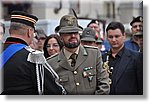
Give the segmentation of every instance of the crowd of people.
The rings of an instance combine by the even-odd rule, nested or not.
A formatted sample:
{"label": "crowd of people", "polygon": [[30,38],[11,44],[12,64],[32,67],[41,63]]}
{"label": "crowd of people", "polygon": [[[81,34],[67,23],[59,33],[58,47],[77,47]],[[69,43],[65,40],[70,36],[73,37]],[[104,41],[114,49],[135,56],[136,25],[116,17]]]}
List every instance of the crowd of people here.
{"label": "crowd of people", "polygon": [[2,42],[3,36],[5,32],[5,27],[3,23],[0,23],[0,31],[1,45],[3,45],[3,48],[0,54],[0,58],[1,62],[0,69],[3,73],[3,79],[2,86],[3,86],[1,94],[4,95],[18,95],[22,94],[31,95],[33,94],[38,95],[94,95],[143,95],[143,17],[139,16],[133,19],[130,24],[131,25],[132,37],[131,39],[126,41],[126,34],[124,25],[121,22],[111,21],[106,28],[106,40],[100,33],[100,25],[98,21],[93,19],[87,26],[86,28],[82,28],[78,23],[78,19],[73,15],[65,15],[61,17],[59,24],[56,28],[56,34],[51,34],[48,36],[42,28],[37,28],[35,27],[38,17],[27,13],[22,11],[13,11],[11,14],[11,20],[9,32],[10,36],[6,40],[5,42]]}

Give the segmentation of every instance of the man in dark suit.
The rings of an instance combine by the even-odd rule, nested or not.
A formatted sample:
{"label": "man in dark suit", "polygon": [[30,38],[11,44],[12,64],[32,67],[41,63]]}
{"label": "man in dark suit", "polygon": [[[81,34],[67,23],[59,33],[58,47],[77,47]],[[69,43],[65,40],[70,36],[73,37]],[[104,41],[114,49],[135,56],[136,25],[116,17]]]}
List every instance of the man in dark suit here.
{"label": "man in dark suit", "polygon": [[7,95],[36,95],[41,94],[39,95],[46,94],[62,94],[65,92],[64,89],[57,81],[59,78],[55,71],[50,67],[46,61],[42,52],[34,50],[29,46],[31,43],[33,39],[34,35],[35,25],[38,19],[36,16],[28,14],[24,12],[20,11],[15,11],[11,13],[11,22],[9,32],[10,30],[10,37],[7,38],[4,44],[4,48],[1,54],[0,55],[0,61],[3,57],[2,63],[0,65],[0,70],[3,71],[3,81],[2,86],[3,84],[2,94]]}
{"label": "man in dark suit", "polygon": [[122,23],[118,22],[112,22],[107,26],[106,30],[107,34],[107,38],[111,46],[111,48],[109,52],[104,54],[103,57],[104,65],[103,63],[104,68],[108,69],[110,79],[110,94],[113,95],[142,95],[143,93],[143,66],[142,55],[140,52],[136,52],[125,48],[124,45],[124,41],[126,36],[125,33],[125,29]]}
{"label": "man in dark suit", "polygon": [[109,94],[109,76],[107,72],[107,70],[102,67],[102,60],[100,52],[97,47],[83,46],[80,43],[80,32],[82,32],[82,29],[80,29],[79,25],[78,25],[76,17],[75,17],[71,15],[66,15],[61,18],[59,28],[60,28],[58,32],[59,32],[61,38],[64,44],[64,47],[59,54],[54,55],[48,59],[48,62],[54,69],[58,74],[60,78],[60,82],[64,87],[66,90],[68,94],[77,95],[81,95],[79,94],[85,95],[102,94],[107,95],[105,94]]}

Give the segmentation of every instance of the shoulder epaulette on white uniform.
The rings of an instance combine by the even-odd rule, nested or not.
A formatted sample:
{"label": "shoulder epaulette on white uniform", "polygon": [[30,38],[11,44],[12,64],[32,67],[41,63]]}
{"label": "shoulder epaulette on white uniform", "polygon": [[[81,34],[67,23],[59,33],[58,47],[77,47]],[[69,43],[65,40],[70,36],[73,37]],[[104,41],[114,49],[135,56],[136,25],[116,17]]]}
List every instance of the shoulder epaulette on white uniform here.
{"label": "shoulder epaulette on white uniform", "polygon": [[55,55],[51,55],[51,56],[47,58],[47,60],[52,58],[58,55],[58,53],[53,54]]}
{"label": "shoulder epaulette on white uniform", "polygon": [[94,46],[92,46],[84,45],[85,48],[89,48],[98,49],[98,47]]}

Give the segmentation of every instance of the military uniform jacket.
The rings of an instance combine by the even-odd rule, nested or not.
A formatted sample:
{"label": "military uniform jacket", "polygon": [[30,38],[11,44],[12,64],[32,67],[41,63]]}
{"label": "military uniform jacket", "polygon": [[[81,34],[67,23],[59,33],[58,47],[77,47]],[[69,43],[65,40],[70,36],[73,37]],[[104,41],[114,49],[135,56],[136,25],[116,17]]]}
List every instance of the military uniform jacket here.
{"label": "military uniform jacket", "polygon": [[[6,63],[2,69],[3,71],[3,82],[5,82],[1,85],[3,85],[3,90],[2,94],[9,95],[21,95],[25,94],[28,95],[39,94],[38,91],[37,82],[36,65],[35,63],[32,63],[28,61],[27,60],[29,53],[29,51],[24,48],[14,54]],[[62,89],[56,84],[54,79],[51,73],[50,73],[46,70],[44,70],[44,84],[44,93],[42,94],[62,94]],[[23,40],[16,38],[7,38],[7,39],[4,45],[4,49],[5,49],[10,45],[15,43],[19,43],[27,45]]]}
{"label": "military uniform jacket", "polygon": [[108,94],[110,89],[109,88],[109,83],[108,85],[109,79],[107,78],[109,78],[108,74],[106,70],[102,68],[102,62],[101,55],[99,52],[98,48],[86,47],[80,46],[78,56],[76,62],[75,68],[71,68],[70,64],[68,63],[67,59],[64,54],[62,49],[60,53],[49,58],[48,57],[48,62],[52,67],[56,71],[60,78],[60,84],[62,84],[66,90],[68,94],[76,94],[74,95],[81,94],[86,94],[84,95],[93,94]]}

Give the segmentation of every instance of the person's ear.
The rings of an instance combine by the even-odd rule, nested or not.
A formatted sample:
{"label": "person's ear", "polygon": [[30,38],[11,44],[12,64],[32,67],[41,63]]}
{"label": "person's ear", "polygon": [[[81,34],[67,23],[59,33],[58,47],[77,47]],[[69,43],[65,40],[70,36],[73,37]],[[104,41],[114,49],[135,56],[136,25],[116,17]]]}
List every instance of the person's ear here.
{"label": "person's ear", "polygon": [[63,41],[63,37],[62,36],[64,35],[60,34],[60,40]]}
{"label": "person's ear", "polygon": [[126,38],[126,33],[124,31],[123,37],[124,35],[124,41]]}
{"label": "person's ear", "polygon": [[27,30],[27,35],[29,38],[32,37],[32,30],[33,29],[29,28]]}

